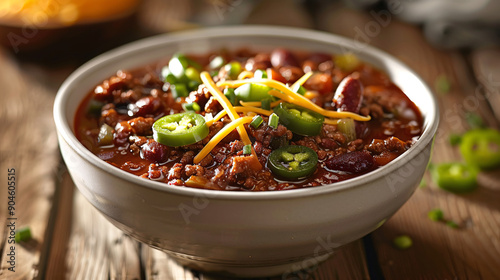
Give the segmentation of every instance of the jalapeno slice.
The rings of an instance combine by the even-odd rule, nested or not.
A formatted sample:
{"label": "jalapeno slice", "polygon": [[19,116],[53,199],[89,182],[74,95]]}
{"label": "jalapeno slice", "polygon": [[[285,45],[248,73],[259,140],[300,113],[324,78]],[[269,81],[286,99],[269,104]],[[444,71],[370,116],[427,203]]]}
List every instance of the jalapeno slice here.
{"label": "jalapeno slice", "polygon": [[475,166],[471,166],[463,163],[442,163],[434,166],[432,171],[433,179],[439,187],[445,190],[457,193],[469,192],[475,189],[477,185],[477,177],[479,170]]}
{"label": "jalapeno slice", "polygon": [[324,116],[322,115],[302,107],[293,104],[287,103],[281,103],[273,109],[274,111],[279,117],[280,122],[290,130],[295,133],[301,135],[310,136],[314,136],[319,134],[321,130],[324,120]]}
{"label": "jalapeno slice", "polygon": [[482,169],[488,169],[496,167],[500,165],[500,132],[493,129],[474,129],[476,130],[471,130],[464,134],[460,143],[460,151],[465,160],[470,164],[477,166]]}
{"label": "jalapeno slice", "polygon": [[153,124],[153,137],[155,141],[167,146],[175,147],[187,145],[195,143],[201,140],[207,136],[209,132],[209,129],[205,122],[205,119],[200,115],[194,112],[186,112],[166,116],[159,119]]}
{"label": "jalapeno slice", "polygon": [[305,178],[313,174],[317,167],[318,157],[316,152],[308,147],[297,145],[293,145],[289,146],[284,146],[275,150],[269,155],[268,162],[268,167],[272,172],[275,175],[281,178],[291,180],[296,180]]}

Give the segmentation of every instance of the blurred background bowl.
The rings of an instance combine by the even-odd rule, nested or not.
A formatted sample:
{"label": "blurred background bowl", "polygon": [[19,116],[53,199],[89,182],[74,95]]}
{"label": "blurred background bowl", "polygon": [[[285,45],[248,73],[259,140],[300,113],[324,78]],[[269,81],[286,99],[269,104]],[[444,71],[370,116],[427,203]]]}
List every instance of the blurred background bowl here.
{"label": "blurred background bowl", "polygon": [[[199,270],[246,277],[256,277],[282,274],[316,265],[327,258],[339,247],[362,237],[379,227],[408,200],[421,180],[427,165],[439,119],[437,103],[431,92],[421,79],[399,61],[384,52],[348,39],[325,33],[302,29],[262,26],[214,28],[157,36],[126,45],[95,58],[78,69],[62,85],[57,95],[54,107],[54,115],[61,152],[75,184],[83,195],[113,224],[138,240],[168,253],[182,264]],[[292,49],[336,53],[353,52],[361,59],[385,71],[421,110],[424,117],[424,129],[421,138],[404,154],[385,166],[357,178],[329,185],[312,188],[273,192],[228,192],[174,187],[140,178],[107,164],[85,148],[74,136],[73,120],[79,103],[94,86],[120,69],[129,69],[165,58],[177,52],[190,53],[204,53],[222,48],[237,49],[242,47],[265,51],[278,47],[287,47]]]}
{"label": "blurred background bowl", "polygon": [[27,59],[34,60],[62,60],[88,52],[89,46],[96,51],[90,55],[94,56],[112,46],[117,46],[130,40],[127,34],[134,28],[134,20],[141,0],[110,0],[104,1],[90,0],[2,0],[0,4],[0,45]]}

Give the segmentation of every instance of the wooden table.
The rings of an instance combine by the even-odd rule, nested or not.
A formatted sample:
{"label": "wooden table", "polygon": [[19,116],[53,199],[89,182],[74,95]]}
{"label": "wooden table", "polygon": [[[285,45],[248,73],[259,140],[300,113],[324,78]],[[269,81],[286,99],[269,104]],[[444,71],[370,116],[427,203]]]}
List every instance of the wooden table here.
{"label": "wooden table", "polygon": [[[33,62],[13,53],[5,47],[0,49],[0,183],[0,221],[5,224],[0,231],[0,279],[222,279],[186,269],[174,263],[163,253],[136,242],[111,225],[76,190],[61,161],[52,116],[52,106],[57,87],[81,62],[66,63],[61,65]],[[311,279],[500,279],[500,174],[497,170],[480,173],[480,187],[471,194],[457,195],[438,189],[427,173],[422,184],[408,202],[384,225],[368,236],[341,249],[331,258],[307,274]],[[489,126],[499,129],[500,111],[500,48],[485,48],[466,51],[438,49],[429,45],[417,27],[401,22],[392,15],[387,25],[378,24],[373,14],[351,10],[339,4],[318,1],[317,6],[307,10],[299,6],[295,0],[253,2],[251,6],[243,1],[233,1],[205,12],[216,14],[220,22],[230,20],[236,12],[243,23],[279,24],[318,29],[352,38],[359,38],[360,29],[370,35],[362,40],[394,55],[415,70],[436,92],[441,108],[441,124],[437,135],[432,163],[459,161],[461,157],[456,147],[452,147],[447,140],[450,134],[463,132],[469,128],[465,117],[469,111],[481,115]],[[190,2],[149,0],[144,2],[139,14],[139,24],[150,34],[197,26],[201,23],[186,22],[193,12]],[[15,273],[9,270],[10,249],[8,228],[9,218],[16,218],[16,227],[29,226],[34,237],[29,243],[15,246]],[[15,211],[12,216],[7,210],[9,170],[15,169],[16,184]],[[451,228],[444,223],[431,221],[426,214],[433,208],[443,209],[446,220],[456,221],[460,228]],[[393,238],[403,234],[409,235],[413,241],[413,246],[405,250],[396,249],[392,244]],[[438,80],[447,81],[448,89],[434,88]],[[306,274],[297,274],[304,279]]]}

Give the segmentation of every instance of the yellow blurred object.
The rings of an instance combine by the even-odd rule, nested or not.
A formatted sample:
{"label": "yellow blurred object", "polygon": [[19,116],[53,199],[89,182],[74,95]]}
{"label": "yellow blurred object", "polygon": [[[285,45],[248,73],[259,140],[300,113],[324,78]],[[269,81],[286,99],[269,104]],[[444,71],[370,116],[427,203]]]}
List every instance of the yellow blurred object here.
{"label": "yellow blurred object", "polygon": [[42,28],[57,28],[76,24],[95,23],[114,19],[126,16],[134,12],[141,0],[0,0],[0,24],[11,26],[34,26]]}

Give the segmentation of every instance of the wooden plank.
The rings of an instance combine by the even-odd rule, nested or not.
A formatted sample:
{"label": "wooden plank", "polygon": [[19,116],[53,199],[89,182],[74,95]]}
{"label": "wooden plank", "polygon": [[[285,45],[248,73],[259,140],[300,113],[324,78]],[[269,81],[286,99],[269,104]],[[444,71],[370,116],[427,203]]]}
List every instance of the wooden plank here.
{"label": "wooden plank", "polygon": [[[0,48],[0,83],[2,87],[0,94],[0,129],[1,133],[0,150],[0,179],[3,186],[7,181],[7,169],[16,168],[16,193],[15,202],[16,211],[14,216],[17,228],[29,225],[33,238],[29,243],[15,245],[16,263],[15,272],[7,271],[9,265],[5,259],[9,247],[5,242],[6,234],[4,226],[0,234],[2,245],[0,258],[0,279],[32,279],[39,274],[40,257],[51,206],[51,197],[54,192],[54,176],[59,157],[57,151],[57,140],[52,118],[53,95],[51,88],[35,80],[28,79],[24,71],[4,50]],[[1,206],[0,215],[3,224],[6,220],[7,188],[2,188],[0,195]]]}
{"label": "wooden plank", "polygon": [[63,163],[62,163],[57,177],[56,196],[53,203],[55,204],[53,211],[55,211],[55,216],[54,229],[51,235],[51,239],[45,242],[49,242],[49,250],[47,258],[47,268],[44,275],[45,279],[65,279],[67,271],[66,262],[68,243],[70,237],[71,227],[71,222],[73,215],[73,198],[75,190],[75,187]]}
{"label": "wooden plank", "polygon": [[[369,275],[365,263],[365,257],[362,241],[355,241],[339,249],[331,258],[320,264],[317,268],[313,268],[289,275],[288,279],[315,279],[319,280],[336,279],[369,279]],[[194,279],[207,280],[229,280],[234,278],[212,275],[207,275],[202,273],[194,272],[187,268],[181,266],[174,261],[165,253],[144,245],[141,254],[146,280],[157,280],[161,279],[172,280],[190,280]],[[269,278],[261,278],[271,280],[279,280],[283,278],[281,275]]]}
{"label": "wooden plank", "polygon": [[492,109],[497,120],[500,121],[500,51],[500,47],[491,47],[474,50],[471,52],[471,61],[475,75],[482,86],[482,90]]}
{"label": "wooden plank", "polygon": [[[427,174],[426,180],[430,184],[425,188],[418,189],[411,199],[384,225],[373,233],[374,241],[381,267],[386,279],[496,279],[500,273],[498,262],[500,258],[500,210],[498,202],[500,198],[500,180],[493,174],[482,174],[479,189],[472,194],[464,195],[455,195],[439,189],[431,182]],[[320,21],[322,28],[328,31],[363,41],[380,48],[399,58],[417,72],[433,88],[437,77],[445,77],[451,85],[451,90],[445,94],[438,94],[441,111],[441,125],[436,138],[432,162],[461,161],[458,150],[448,144],[448,138],[451,133],[463,133],[468,127],[463,116],[469,111],[475,112],[483,116],[491,126],[499,127],[483,98],[477,94],[477,87],[462,54],[457,51],[441,51],[429,46],[417,28],[396,20],[393,14],[383,26],[377,18],[377,11],[362,13],[332,5],[325,9]],[[431,221],[427,216],[428,211],[435,208],[443,209],[446,218],[457,222],[462,228],[453,229],[441,223]],[[392,239],[401,234],[409,234],[415,243],[410,249],[403,251],[395,249],[392,245]]]}
{"label": "wooden plank", "polygon": [[72,225],[71,235],[69,241],[66,263],[66,279],[141,279],[141,266],[139,258],[139,244],[114,226],[107,220],[82,196],[80,192],[76,191],[74,195],[74,199]]}
{"label": "wooden plank", "polygon": [[145,280],[192,280],[197,278],[193,272],[186,268],[178,264],[165,253],[156,249],[154,249],[146,245],[145,244],[142,248],[141,256],[145,273]]}

